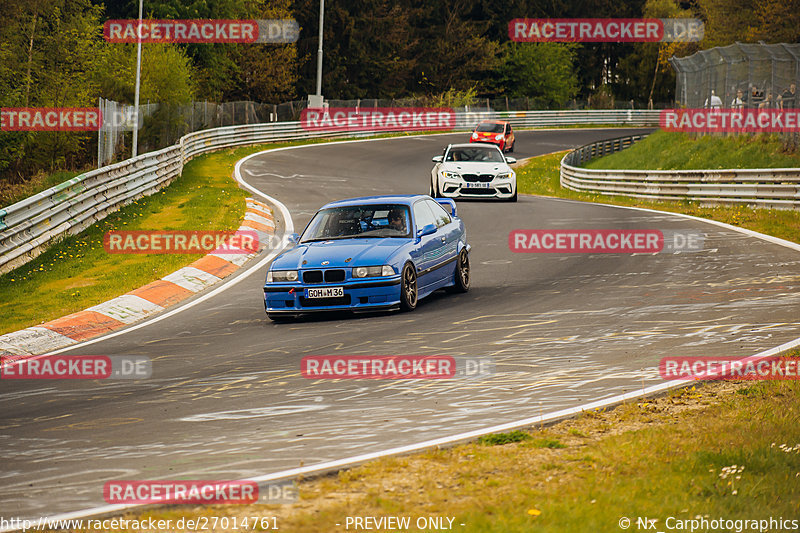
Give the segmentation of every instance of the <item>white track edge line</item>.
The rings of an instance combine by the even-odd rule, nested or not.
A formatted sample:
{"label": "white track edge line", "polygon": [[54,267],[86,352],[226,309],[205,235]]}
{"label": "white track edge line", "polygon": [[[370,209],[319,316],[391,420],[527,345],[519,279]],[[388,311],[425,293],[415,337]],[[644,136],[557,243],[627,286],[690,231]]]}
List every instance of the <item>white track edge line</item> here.
{"label": "white track edge line", "polygon": [[[201,303],[234,286],[257,271],[279,254],[282,250],[278,249],[270,252],[261,260],[232,279],[225,281],[219,286],[191,301],[165,313],[151,318],[127,328],[54,351],[34,357],[39,358],[81,348],[91,344],[109,339],[144,327],[170,317]],[[259,195],[277,207],[283,216],[285,232],[291,234],[294,230],[293,222],[289,212],[285,205],[276,199],[256,189],[244,181],[239,174],[240,163],[245,159],[238,161],[234,171],[234,178],[248,190]]]}

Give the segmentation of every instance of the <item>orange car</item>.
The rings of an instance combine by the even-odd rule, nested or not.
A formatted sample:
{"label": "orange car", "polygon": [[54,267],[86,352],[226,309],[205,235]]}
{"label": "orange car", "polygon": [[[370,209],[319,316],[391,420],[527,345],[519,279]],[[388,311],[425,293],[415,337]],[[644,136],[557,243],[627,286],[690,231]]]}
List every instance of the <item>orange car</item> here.
{"label": "orange car", "polygon": [[504,152],[514,152],[515,138],[510,122],[491,120],[485,120],[477,125],[470,138],[470,142],[490,143],[496,145]]}

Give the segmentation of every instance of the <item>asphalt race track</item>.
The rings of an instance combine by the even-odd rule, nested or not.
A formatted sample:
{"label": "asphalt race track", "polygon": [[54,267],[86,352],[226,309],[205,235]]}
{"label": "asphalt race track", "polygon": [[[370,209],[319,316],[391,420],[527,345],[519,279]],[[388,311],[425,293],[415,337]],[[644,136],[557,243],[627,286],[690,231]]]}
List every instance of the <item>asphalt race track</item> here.
{"label": "asphalt race track", "polygon": [[[167,319],[66,352],[73,354],[140,355],[153,359],[153,378],[140,381],[2,381],[0,393],[1,433],[0,516],[35,517],[103,506],[102,483],[112,479],[238,479],[446,436],[578,405],[663,382],[655,369],[662,356],[750,355],[800,337],[800,253],[720,227],[670,215],[522,195],[518,203],[458,202],[472,247],[472,291],[462,295],[436,294],[422,302],[414,313],[319,317],[281,325],[265,317],[261,290],[264,268],[225,291]],[[258,155],[242,167],[246,182],[286,204],[299,231],[322,204],[333,199],[388,193],[427,193],[430,160],[448,142],[465,142],[468,133],[341,144],[316,145]],[[706,233],[705,249],[694,253],[633,255],[515,254],[507,246],[512,229],[581,229],[595,228],[692,229]],[[300,358],[309,355],[360,355],[463,355],[495,358],[496,374],[482,379],[398,381],[312,381],[300,376]],[[517,158],[537,155],[638,131],[578,130],[518,132]]]}

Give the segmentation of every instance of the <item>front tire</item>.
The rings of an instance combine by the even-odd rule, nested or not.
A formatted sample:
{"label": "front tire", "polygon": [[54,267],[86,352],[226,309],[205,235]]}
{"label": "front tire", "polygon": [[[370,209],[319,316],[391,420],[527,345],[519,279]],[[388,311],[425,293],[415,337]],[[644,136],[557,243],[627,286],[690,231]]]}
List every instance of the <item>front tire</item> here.
{"label": "front tire", "polygon": [[429,190],[429,195],[433,198],[435,198],[439,196],[438,189],[438,184],[434,185],[435,182],[430,185]]}
{"label": "front tire", "polygon": [[406,263],[403,269],[401,277],[401,284],[400,305],[402,310],[407,311],[413,311],[417,305],[418,290],[417,289],[417,278],[414,266],[410,263]]}
{"label": "front tire", "polygon": [[512,202],[517,202],[518,197],[516,188],[513,195],[513,196],[507,199],[507,201]]}

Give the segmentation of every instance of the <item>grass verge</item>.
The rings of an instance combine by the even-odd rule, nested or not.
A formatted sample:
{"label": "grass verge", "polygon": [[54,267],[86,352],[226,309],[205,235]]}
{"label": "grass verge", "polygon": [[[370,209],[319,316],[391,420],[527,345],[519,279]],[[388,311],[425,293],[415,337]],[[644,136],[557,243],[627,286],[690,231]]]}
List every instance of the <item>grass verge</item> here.
{"label": "grass verge", "polygon": [[655,518],[661,531],[666,520],[714,519],[798,519],[800,511],[800,383],[794,381],[719,383],[679,390],[668,395],[627,404],[610,411],[593,411],[544,429],[496,435],[483,441],[404,457],[384,458],[334,475],[300,482],[300,501],[288,506],[180,506],[124,515],[128,519],[200,517],[274,516],[281,531],[315,533],[343,530],[347,517],[409,516],[413,523],[420,517],[433,516],[453,518],[453,530],[466,532],[526,532],[620,531],[619,520],[626,516],[635,530],[638,517]]}
{"label": "grass verge", "polygon": [[[565,151],[532,158],[516,169],[519,193],[565,198],[575,200],[654,209],[706,218],[749,229],[795,242],[800,242],[800,212],[787,210],[753,209],[744,205],[732,206],[705,207],[696,202],[654,201],[618,196],[612,196],[571,191],[560,186],[560,161],[567,152]],[[634,145],[630,150],[636,149],[638,145]],[[796,164],[800,167],[800,158]],[[627,150],[618,153],[624,154]]]}
{"label": "grass verge", "polygon": [[694,138],[685,133],[657,131],[628,149],[591,161],[585,165],[586,168],[607,169],[686,170],[748,168],[791,168],[800,167],[800,153],[786,153],[780,136],[763,134],[754,136],[745,135],[730,137],[710,135]]}
{"label": "grass verge", "polygon": [[0,277],[0,333],[5,333],[40,323],[84,309],[144,285],[196,260],[200,255],[161,254],[151,255],[107,254],[102,245],[103,233],[112,230],[229,230],[238,228],[245,211],[245,194],[231,177],[234,163],[257,148],[243,148],[218,152],[196,158],[185,166],[182,176],[154,195],[139,199],[74,236],[67,237],[30,262]]}

